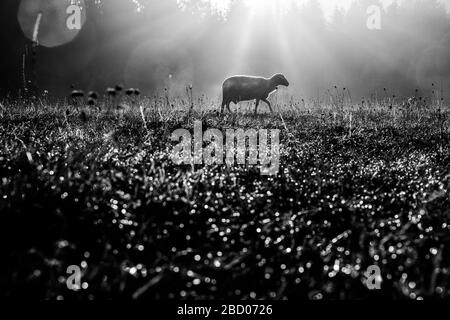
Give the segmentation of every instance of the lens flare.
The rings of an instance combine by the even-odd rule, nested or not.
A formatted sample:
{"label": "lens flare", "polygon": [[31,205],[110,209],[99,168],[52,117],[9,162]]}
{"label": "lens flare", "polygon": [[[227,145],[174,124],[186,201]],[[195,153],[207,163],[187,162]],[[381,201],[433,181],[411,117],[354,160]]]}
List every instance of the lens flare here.
{"label": "lens flare", "polygon": [[[17,17],[21,28],[25,36],[32,41],[46,47],[54,47],[66,44],[72,41],[80,32],[86,20],[85,0],[22,0],[20,4]],[[77,10],[72,10],[74,8]]]}

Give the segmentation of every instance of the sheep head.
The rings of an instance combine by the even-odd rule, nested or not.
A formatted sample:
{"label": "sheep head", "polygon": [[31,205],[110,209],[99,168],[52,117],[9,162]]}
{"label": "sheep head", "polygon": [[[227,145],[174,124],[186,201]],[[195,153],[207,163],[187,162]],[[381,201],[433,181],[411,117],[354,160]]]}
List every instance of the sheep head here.
{"label": "sheep head", "polygon": [[275,87],[277,87],[281,85],[284,86],[288,87],[289,86],[289,82],[288,81],[283,74],[275,74],[271,79],[271,81]]}

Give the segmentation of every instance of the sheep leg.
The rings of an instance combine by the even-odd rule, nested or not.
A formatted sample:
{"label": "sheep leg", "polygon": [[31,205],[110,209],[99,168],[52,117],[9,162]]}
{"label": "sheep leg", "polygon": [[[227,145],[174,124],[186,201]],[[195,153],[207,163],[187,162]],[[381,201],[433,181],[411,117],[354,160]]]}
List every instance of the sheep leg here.
{"label": "sheep leg", "polygon": [[230,106],[231,102],[228,102],[227,105],[226,105],[229,112],[232,113],[231,108],[230,110]]}
{"label": "sheep leg", "polygon": [[271,108],[271,103],[266,99],[264,99],[263,102],[264,102],[268,105],[271,112],[272,113],[273,113],[272,106]]}
{"label": "sheep leg", "polygon": [[222,103],[221,110],[221,114],[223,114],[224,110],[225,105],[226,107],[226,103],[224,100]]}
{"label": "sheep leg", "polygon": [[255,111],[255,116],[257,113],[257,111],[260,101],[259,99],[256,100]]}

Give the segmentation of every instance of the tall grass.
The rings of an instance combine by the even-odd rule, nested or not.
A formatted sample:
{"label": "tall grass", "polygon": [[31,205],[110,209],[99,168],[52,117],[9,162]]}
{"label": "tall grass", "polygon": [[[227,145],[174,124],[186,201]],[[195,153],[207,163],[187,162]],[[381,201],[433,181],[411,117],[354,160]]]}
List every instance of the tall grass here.
{"label": "tall grass", "polygon": [[[275,113],[254,115],[251,110],[222,115],[218,113],[219,100],[189,96],[170,97],[170,108],[164,94],[154,97],[99,98],[95,106],[82,101],[76,106],[42,96],[37,99],[0,101],[0,180],[1,200],[0,248],[8,265],[0,274],[0,295],[75,299],[102,298],[116,296],[132,298],[269,298],[274,297],[300,299],[328,298],[401,297],[412,299],[419,297],[446,298],[450,297],[450,255],[444,244],[448,240],[449,212],[448,191],[450,187],[448,109],[444,104],[422,106],[406,106],[400,99],[370,100],[363,105],[353,103],[339,91],[340,96],[333,100],[280,98],[274,104]],[[202,121],[204,129],[260,128],[281,130],[280,172],[274,177],[262,177],[253,166],[176,166],[170,161],[171,133],[180,128],[191,130],[196,120]],[[72,294],[65,284],[67,265],[88,262],[82,279],[90,284],[88,290]],[[372,293],[364,286],[364,270],[373,263],[381,267],[384,282],[380,293]],[[115,103],[130,105],[119,111]]]}

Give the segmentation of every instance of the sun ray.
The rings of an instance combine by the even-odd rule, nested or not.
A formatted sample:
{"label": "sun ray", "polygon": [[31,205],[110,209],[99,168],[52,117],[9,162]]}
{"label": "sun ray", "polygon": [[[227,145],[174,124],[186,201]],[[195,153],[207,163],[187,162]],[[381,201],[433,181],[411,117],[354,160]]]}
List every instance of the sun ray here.
{"label": "sun ray", "polygon": [[247,19],[244,25],[243,31],[240,36],[238,43],[233,50],[236,50],[234,55],[232,67],[230,75],[234,74],[241,73],[244,68],[245,61],[244,57],[248,49],[251,44],[251,40],[253,32],[253,28],[252,28],[254,17],[250,16]]}

